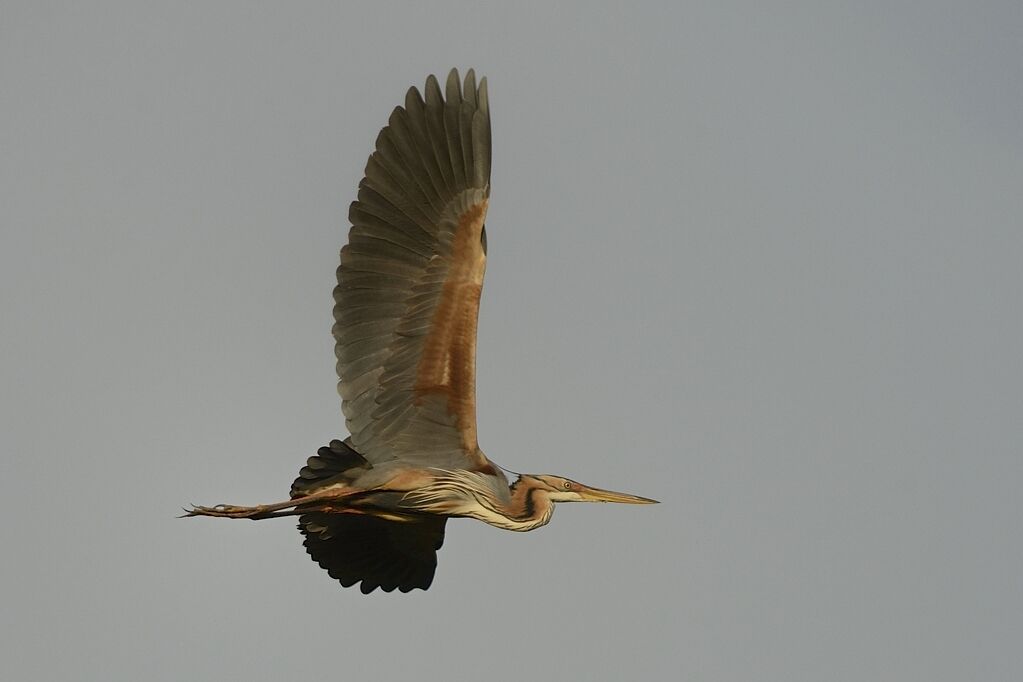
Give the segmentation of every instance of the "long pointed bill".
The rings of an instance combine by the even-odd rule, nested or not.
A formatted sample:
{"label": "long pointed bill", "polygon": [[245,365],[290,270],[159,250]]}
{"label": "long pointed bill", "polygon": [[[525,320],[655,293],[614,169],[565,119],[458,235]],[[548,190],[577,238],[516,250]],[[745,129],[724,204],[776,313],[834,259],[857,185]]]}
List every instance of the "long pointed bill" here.
{"label": "long pointed bill", "polygon": [[633,495],[584,486],[580,485],[578,492],[584,501],[597,502],[607,502],[633,504],[654,504],[659,501],[651,499]]}

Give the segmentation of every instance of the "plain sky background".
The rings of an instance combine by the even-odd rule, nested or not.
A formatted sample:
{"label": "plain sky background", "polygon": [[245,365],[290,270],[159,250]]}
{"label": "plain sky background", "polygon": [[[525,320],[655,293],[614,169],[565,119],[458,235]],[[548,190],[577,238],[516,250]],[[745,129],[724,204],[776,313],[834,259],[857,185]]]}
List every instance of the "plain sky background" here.
{"label": "plain sky background", "polygon": [[[5,680],[791,680],[1018,680],[1023,678],[1023,217],[1023,4],[997,2],[598,3],[1,3],[0,8],[0,425],[2,429],[0,676]],[[479,331],[480,443],[493,460],[518,471],[553,473],[662,500],[660,506],[561,505],[549,527],[519,535],[465,520],[451,522],[433,589],[402,596],[344,590],[305,555],[293,521],[175,520],[186,503],[255,503],[282,499],[304,459],[343,430],[333,372],[331,290],[348,209],[376,134],[409,86],[452,67],[474,67],[490,80],[494,149],[488,271]]]}

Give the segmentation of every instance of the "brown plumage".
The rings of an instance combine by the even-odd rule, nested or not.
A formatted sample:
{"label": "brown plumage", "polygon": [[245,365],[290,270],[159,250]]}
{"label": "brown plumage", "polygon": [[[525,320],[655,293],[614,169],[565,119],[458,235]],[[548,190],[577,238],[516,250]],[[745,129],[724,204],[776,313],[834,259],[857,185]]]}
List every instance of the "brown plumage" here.
{"label": "brown plumage", "polygon": [[191,508],[186,515],[258,519],[297,514],[309,555],[346,587],[361,581],[361,591],[426,588],[431,584],[447,517],[471,517],[509,530],[529,530],[548,523],[556,501],[654,502],[645,498],[591,488],[561,477],[520,475],[513,484],[480,450],[477,439],[475,393],[476,329],[486,261],[485,219],[490,195],[491,131],[487,84],[470,70],[463,81],[451,70],[442,96],[437,78],[428,77],[423,95],[413,86],[379,135],[349,215],[352,226],[338,269],[333,328],[342,408],[351,437],[322,448],[302,468],[287,502],[251,507],[224,505]]}

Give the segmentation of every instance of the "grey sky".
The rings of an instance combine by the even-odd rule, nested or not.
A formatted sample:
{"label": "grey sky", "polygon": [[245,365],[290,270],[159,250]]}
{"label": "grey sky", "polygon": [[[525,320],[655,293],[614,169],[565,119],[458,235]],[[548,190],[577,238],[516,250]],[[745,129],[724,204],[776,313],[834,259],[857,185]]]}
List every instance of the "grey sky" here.
{"label": "grey sky", "polygon": [[[0,677],[6,680],[423,679],[539,679],[846,680],[1016,680],[1023,677],[1023,543],[1020,532],[1023,473],[1023,274],[1023,7],[1018,3],[650,3],[628,9],[594,4],[493,4],[472,3],[3,3],[0,13],[0,417],[5,453],[1,460]],[[333,372],[330,293],[347,210],[375,136],[408,87],[452,67],[474,67],[489,78],[495,136],[488,267],[479,338],[479,432],[488,456],[516,471],[554,473],[663,500],[660,506],[562,505],[544,530],[516,535],[469,521],[451,522],[434,585],[427,593],[364,596],[341,588],[305,556],[293,521],[174,520],[181,504],[281,499],[305,457],[343,431]]]}

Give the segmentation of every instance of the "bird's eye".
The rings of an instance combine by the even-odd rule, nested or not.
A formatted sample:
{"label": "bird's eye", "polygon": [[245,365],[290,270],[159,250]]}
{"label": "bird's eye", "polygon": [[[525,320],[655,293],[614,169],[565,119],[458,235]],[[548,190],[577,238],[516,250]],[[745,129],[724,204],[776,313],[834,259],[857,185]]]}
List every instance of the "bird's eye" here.
{"label": "bird's eye", "polygon": [[567,481],[565,481],[563,485],[564,489],[566,490],[570,490],[572,486],[571,482]]}

